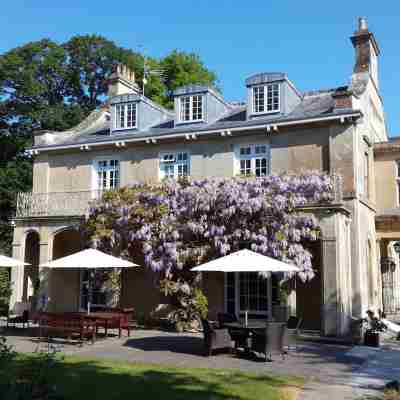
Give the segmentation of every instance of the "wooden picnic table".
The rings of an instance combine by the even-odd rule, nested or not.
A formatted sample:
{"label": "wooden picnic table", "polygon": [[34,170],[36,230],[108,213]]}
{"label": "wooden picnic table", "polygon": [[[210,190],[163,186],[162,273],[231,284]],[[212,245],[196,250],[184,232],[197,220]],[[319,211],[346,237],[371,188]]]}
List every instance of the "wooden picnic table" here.
{"label": "wooden picnic table", "polygon": [[128,336],[130,336],[130,328],[128,319],[126,314],[122,312],[108,312],[110,311],[104,312],[99,311],[97,312],[92,312],[88,314],[82,313],[85,318],[92,320],[96,322],[96,328],[98,334],[98,327],[103,327],[105,331],[105,335],[108,336],[108,329],[118,329],[120,338],[122,335],[122,329],[127,329],[128,333]]}

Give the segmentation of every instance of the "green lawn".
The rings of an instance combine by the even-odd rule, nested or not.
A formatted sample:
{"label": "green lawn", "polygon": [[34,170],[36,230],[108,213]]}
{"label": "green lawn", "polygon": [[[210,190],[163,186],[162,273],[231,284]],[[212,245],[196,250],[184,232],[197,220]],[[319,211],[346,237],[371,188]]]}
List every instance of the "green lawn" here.
{"label": "green lawn", "polygon": [[65,399],[82,400],[115,400],[123,399],[132,400],[136,399],[151,400],[198,400],[202,399],[213,400],[260,400],[264,399],[273,400],[283,400],[295,398],[291,393],[302,387],[302,380],[294,378],[274,377],[258,374],[250,374],[226,370],[178,368],[166,366],[136,363],[122,363],[103,360],[85,359],[74,356],[65,358],[52,371],[52,379]]}

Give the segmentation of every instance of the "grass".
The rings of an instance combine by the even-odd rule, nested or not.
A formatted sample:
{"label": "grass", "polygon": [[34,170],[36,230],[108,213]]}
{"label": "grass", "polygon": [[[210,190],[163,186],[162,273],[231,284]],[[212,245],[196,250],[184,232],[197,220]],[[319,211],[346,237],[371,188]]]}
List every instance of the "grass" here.
{"label": "grass", "polygon": [[[261,374],[252,374],[229,370],[203,369],[193,369],[138,363],[131,363],[94,359],[87,359],[74,356],[69,356],[63,358],[51,371],[51,379],[64,399],[82,400],[93,399],[100,400],[135,399],[154,400],[158,399],[169,400],[272,400],[288,400],[295,399],[303,384],[302,379],[285,377],[274,377]],[[18,362],[24,362],[24,358]]]}

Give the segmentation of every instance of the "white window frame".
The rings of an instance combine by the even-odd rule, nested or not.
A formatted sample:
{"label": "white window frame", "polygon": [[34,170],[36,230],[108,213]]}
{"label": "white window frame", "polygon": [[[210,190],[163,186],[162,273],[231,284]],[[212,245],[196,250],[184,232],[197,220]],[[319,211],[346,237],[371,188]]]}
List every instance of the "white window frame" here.
{"label": "white window frame", "polygon": [[[131,129],[135,129],[137,126],[137,102],[128,102],[124,103],[119,103],[114,105],[114,119],[113,130],[116,131]],[[132,109],[132,113],[135,117],[134,122],[135,123],[128,126],[128,109],[131,105]],[[123,107],[124,115],[124,125],[123,127],[119,126],[120,121],[120,114],[118,111],[118,107]]]}
{"label": "white window frame", "polygon": [[[235,152],[235,165],[234,169],[235,175],[241,175],[241,161],[246,160],[250,161],[250,174],[256,177],[256,160],[264,159],[265,158],[267,162],[266,169],[267,167],[266,177],[271,173],[271,157],[270,146],[269,142],[256,142],[254,143],[244,143],[236,145]],[[241,154],[241,148],[250,148],[250,154],[246,155]],[[264,153],[256,153],[256,149],[261,146],[265,146],[266,148]],[[263,174],[259,177],[264,176]]]}
{"label": "white window frame", "polygon": [[[87,284],[89,289],[89,284],[94,282],[91,282],[92,277],[91,276],[93,271],[95,270],[87,269],[82,269],[84,270],[80,270],[79,275],[80,282],[79,301],[79,309],[82,313],[87,311],[87,305],[86,307],[82,307],[83,295],[83,288],[85,284]],[[91,303],[90,305],[94,307],[103,307],[107,305],[107,300],[103,303]],[[88,280],[85,280],[85,273],[88,273],[89,277]],[[92,301],[94,298],[92,293],[97,291],[92,289],[94,288],[91,288],[92,294]],[[87,299],[89,302],[89,297],[90,293],[88,290],[88,299]]]}
{"label": "white window frame", "polygon": [[[269,84],[253,86],[251,89],[251,106],[252,114],[258,115],[265,114],[277,113],[280,112],[281,108],[281,84],[279,83],[269,83]],[[272,87],[272,92],[274,92],[274,86],[278,86],[278,108],[276,109],[267,110],[268,89]],[[259,88],[263,88],[264,94],[264,110],[260,111],[256,111],[255,96],[255,89],[261,89]],[[272,96],[272,104],[274,104],[274,96]]]}
{"label": "white window frame", "polygon": [[[97,157],[93,159],[92,168],[92,185],[93,197],[97,197],[99,193],[104,191],[116,189],[121,187],[121,162],[120,157],[112,156],[107,156],[103,157]],[[99,162],[105,162],[109,163],[112,161],[118,161],[119,168],[118,169],[119,172],[118,177],[118,185],[112,188],[109,187],[110,179],[110,175],[109,173],[111,170],[108,171],[106,178],[108,182],[107,188],[103,188],[99,186],[98,175],[99,170],[98,169]]]}
{"label": "white window frame", "polygon": [[[191,170],[191,153],[187,150],[175,150],[171,151],[164,151],[159,153],[159,168],[158,166],[159,174],[159,179],[160,181],[168,177],[174,179],[178,179],[186,176],[189,177]],[[173,176],[166,176],[165,172],[162,167],[167,164],[173,165]],[[179,175],[179,167],[183,165],[187,165],[187,175]],[[184,160],[178,160],[180,154],[186,154],[187,158],[185,163]],[[166,156],[173,156],[173,161],[169,162],[163,161]]]}
{"label": "white window frame", "polygon": [[[252,309],[245,310],[240,308],[240,272],[234,273],[235,279],[235,312],[238,317],[243,315],[247,310],[249,314],[256,315],[267,315],[272,318],[272,278],[259,278],[264,280],[267,287],[267,311],[250,310]],[[228,312],[227,295],[227,273],[224,273],[224,312]]]}
{"label": "white window frame", "polygon": [[[196,94],[194,95],[184,95],[179,97],[178,102],[178,114],[179,122],[182,123],[200,122],[204,121],[204,114],[205,110],[204,103],[204,97],[206,97],[202,94]],[[194,97],[197,97],[201,99],[201,118],[199,119],[193,119],[193,106],[194,100],[193,102]],[[190,117],[187,121],[186,119],[182,119],[182,103],[184,99],[188,99],[189,97],[189,117]]]}

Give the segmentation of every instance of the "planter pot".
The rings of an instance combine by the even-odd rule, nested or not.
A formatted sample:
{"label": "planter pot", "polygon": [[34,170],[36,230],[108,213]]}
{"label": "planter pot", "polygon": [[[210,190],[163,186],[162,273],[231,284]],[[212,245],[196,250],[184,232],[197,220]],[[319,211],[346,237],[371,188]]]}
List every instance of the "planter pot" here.
{"label": "planter pot", "polygon": [[372,347],[380,347],[380,336],[379,332],[368,330],[365,332],[364,339],[364,345]]}

